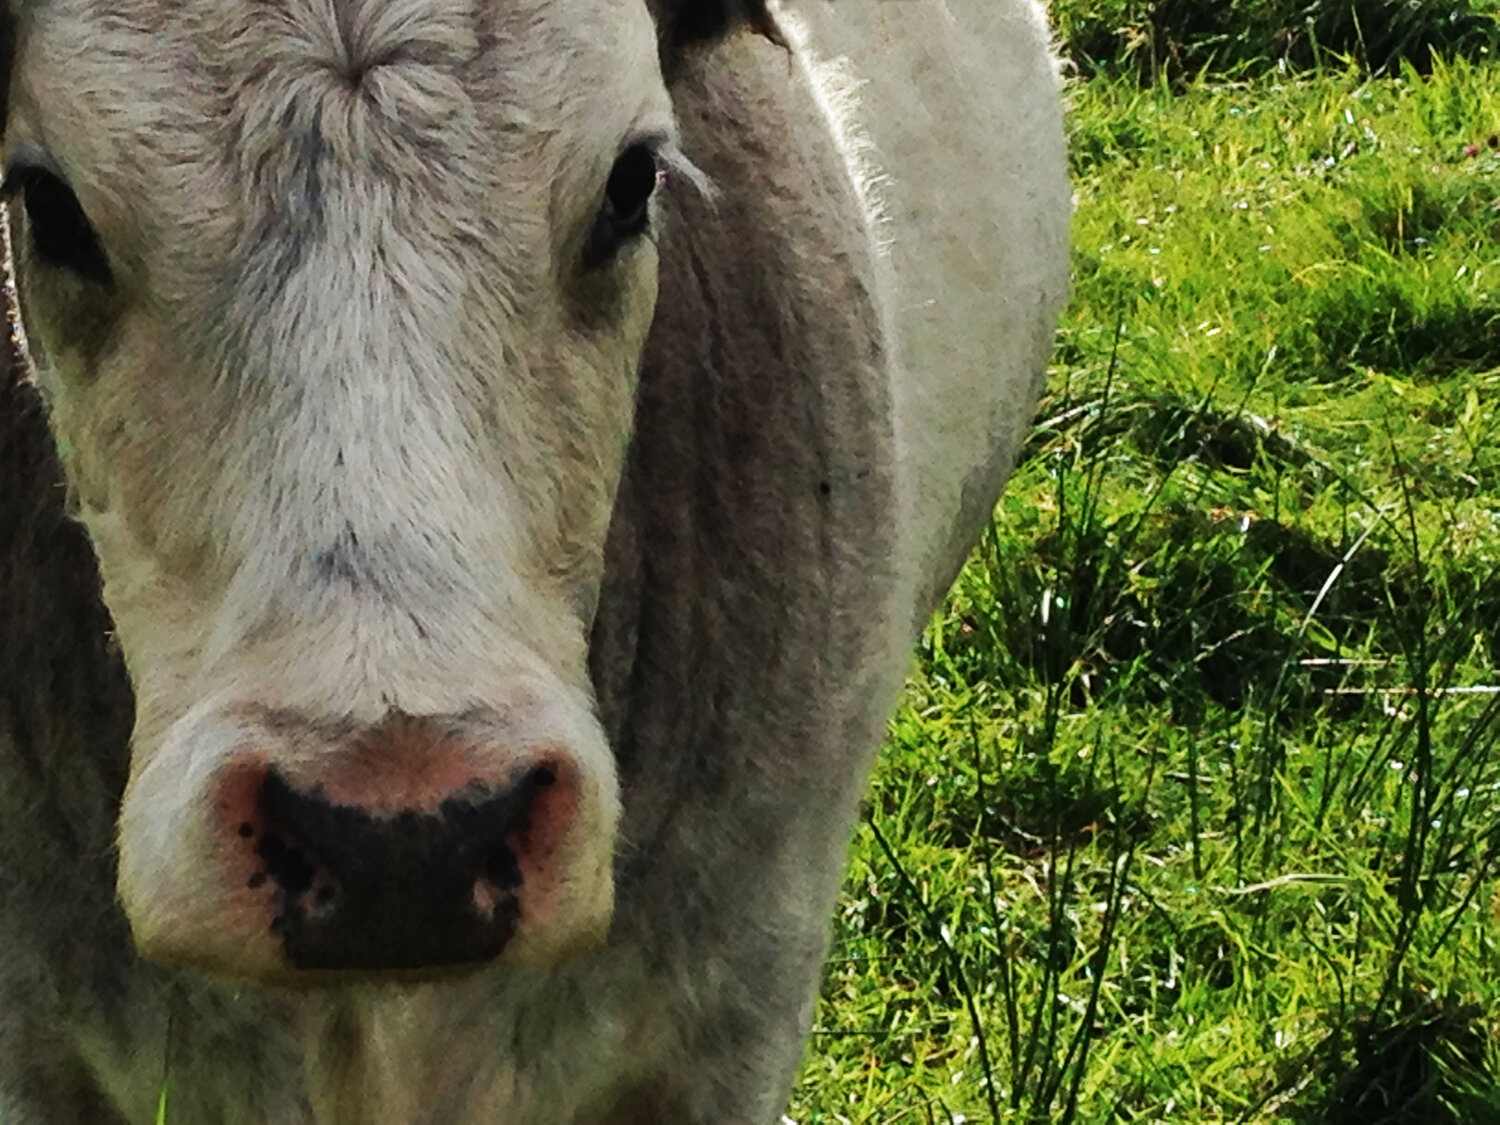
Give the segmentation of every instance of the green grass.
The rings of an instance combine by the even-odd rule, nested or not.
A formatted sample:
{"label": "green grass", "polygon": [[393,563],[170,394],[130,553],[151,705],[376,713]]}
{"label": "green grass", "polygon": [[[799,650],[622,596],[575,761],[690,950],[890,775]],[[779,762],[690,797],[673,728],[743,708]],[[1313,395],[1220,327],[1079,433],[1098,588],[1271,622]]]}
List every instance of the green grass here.
{"label": "green grass", "polygon": [[1500,437],[1500,74],[1485,40],[1500,17],[1478,4],[1386,4],[1382,58],[1369,52],[1372,5],[1363,6],[1366,51],[1276,52],[1254,36],[1292,8],[1331,29],[1356,7],[1243,1],[1212,6],[1214,27],[1174,31],[1179,66],[1143,70],[1128,15],[1186,19],[1185,5],[1067,4],[1054,16],[1094,52],[1071,90],[1076,279],[1039,425],[986,537],[927,633],[881,761],[854,850],[814,1036],[789,1114],[797,1123],[1098,1122],[1500,1123]]}
{"label": "green grass", "polygon": [[1371,73],[1396,74],[1408,62],[1425,71],[1434,53],[1451,58],[1494,59],[1500,50],[1500,14],[1492,0],[1213,0],[1054,0],[1052,15],[1066,46],[1066,54],[1083,74],[1127,75],[1151,83],[1164,79],[1180,83],[1202,74],[1242,76],[1266,72],[1321,68],[1342,58],[1353,61]]}

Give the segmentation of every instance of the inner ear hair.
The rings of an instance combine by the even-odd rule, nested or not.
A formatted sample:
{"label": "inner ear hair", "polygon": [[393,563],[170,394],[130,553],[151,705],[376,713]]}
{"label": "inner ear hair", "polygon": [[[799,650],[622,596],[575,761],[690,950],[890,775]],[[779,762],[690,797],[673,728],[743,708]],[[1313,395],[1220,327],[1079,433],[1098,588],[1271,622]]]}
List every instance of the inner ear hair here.
{"label": "inner ear hair", "polygon": [[709,45],[744,27],[784,48],[787,44],[765,0],[653,0],[652,7],[656,16],[664,72],[670,82],[678,57],[687,49],[702,45]]}

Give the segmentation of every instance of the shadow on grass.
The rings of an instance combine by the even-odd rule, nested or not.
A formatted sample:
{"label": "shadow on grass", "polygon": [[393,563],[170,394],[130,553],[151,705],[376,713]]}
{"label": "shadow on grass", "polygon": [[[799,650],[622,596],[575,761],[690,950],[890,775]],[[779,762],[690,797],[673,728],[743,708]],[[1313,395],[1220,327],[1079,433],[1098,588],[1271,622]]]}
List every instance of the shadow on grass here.
{"label": "shadow on grass", "polygon": [[1307,368],[1325,383],[1348,377],[1350,371],[1368,368],[1404,371],[1421,378],[1443,377],[1465,369],[1483,369],[1500,357],[1500,309],[1488,303],[1454,299],[1424,299],[1403,285],[1333,284],[1303,297],[1301,338],[1292,341]]}
{"label": "shadow on grass", "polygon": [[1289,1125],[1491,1125],[1500,1120],[1500,1085],[1486,1066],[1486,1043],[1489,1035],[1481,1009],[1472,1005],[1443,1003],[1427,995],[1407,994],[1396,1012],[1365,1013],[1330,1035],[1295,1074],[1287,1074],[1277,1095],[1270,1098],[1253,1120],[1285,1122]]}

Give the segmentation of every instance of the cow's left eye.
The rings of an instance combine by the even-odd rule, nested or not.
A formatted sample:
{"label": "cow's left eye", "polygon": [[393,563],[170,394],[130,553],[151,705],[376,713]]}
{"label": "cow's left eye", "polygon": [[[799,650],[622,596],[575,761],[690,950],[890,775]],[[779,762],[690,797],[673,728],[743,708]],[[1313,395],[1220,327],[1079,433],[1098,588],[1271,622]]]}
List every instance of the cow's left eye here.
{"label": "cow's left eye", "polygon": [[658,182],[658,170],[655,156],[646,145],[635,145],[625,150],[617,159],[606,184],[604,196],[591,228],[585,250],[585,260],[588,265],[600,265],[612,258],[623,243],[646,231],[650,220],[650,201]]}
{"label": "cow's left eye", "polygon": [[68,271],[98,285],[108,286],[112,278],[109,262],[95,230],[69,185],[58,175],[46,168],[31,164],[17,163],[8,168],[0,188],[0,196],[12,200],[19,196],[26,213],[33,245],[37,255],[47,266]]}

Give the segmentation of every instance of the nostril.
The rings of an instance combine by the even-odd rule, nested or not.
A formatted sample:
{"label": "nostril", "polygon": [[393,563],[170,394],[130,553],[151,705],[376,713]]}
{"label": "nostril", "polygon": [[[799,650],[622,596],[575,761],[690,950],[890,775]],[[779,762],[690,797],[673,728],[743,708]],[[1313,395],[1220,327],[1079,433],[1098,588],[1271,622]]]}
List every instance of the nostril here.
{"label": "nostril", "polygon": [[267,874],[276,881],[283,892],[294,899],[312,889],[316,869],[301,849],[284,841],[275,833],[267,833],[257,845],[256,852],[265,861]]}
{"label": "nostril", "polygon": [[502,847],[490,855],[484,870],[485,877],[500,888],[509,889],[520,886],[524,879],[514,850],[508,847]]}

